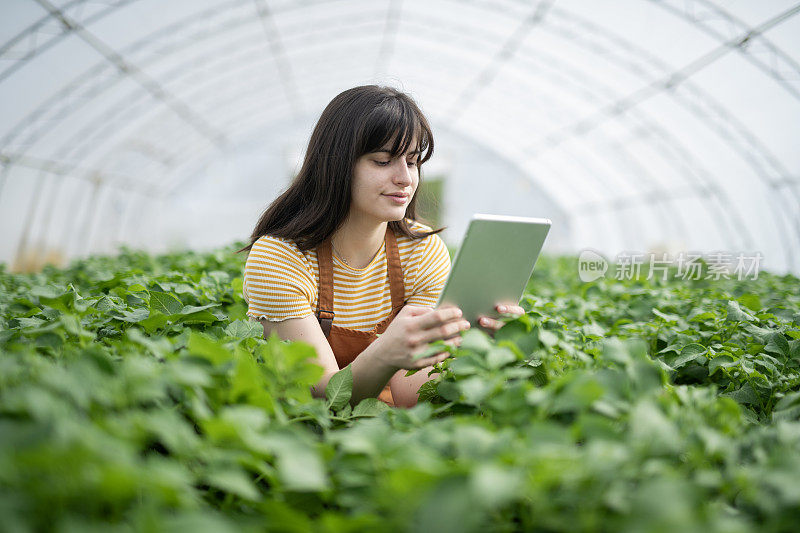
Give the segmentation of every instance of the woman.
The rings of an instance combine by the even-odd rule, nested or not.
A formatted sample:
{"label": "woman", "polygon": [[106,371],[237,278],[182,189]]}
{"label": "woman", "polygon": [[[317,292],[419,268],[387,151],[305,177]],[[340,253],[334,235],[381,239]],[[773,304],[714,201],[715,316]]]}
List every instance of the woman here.
{"label": "woman", "polygon": [[[448,252],[437,232],[415,220],[416,196],[422,165],[433,155],[433,137],[427,120],[411,98],[396,89],[362,85],[336,95],[323,112],[311,136],[302,168],[290,187],[267,208],[253,232],[243,281],[249,316],[263,323],[265,336],[275,332],[283,339],[300,340],[313,345],[325,374],[311,392],[321,398],[330,377],[350,363],[353,375],[352,405],[367,397],[379,396],[388,403],[404,407],[416,404],[418,388],[429,379],[430,366],[445,360],[447,352],[415,360],[431,341],[455,342],[470,323],[461,318],[461,311],[454,307],[432,310],[451,268]],[[502,324],[485,316],[480,323],[492,332]],[[499,312],[523,313],[518,306],[507,306]],[[407,369],[424,369],[406,378]]]}

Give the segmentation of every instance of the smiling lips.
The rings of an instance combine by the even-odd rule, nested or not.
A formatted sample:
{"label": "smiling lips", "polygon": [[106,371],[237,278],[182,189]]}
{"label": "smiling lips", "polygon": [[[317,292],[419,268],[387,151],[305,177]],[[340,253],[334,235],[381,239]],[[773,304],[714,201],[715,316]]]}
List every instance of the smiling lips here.
{"label": "smiling lips", "polygon": [[399,204],[403,204],[408,200],[408,196],[410,196],[406,193],[393,193],[395,194],[391,194],[383,195],[392,199],[395,203]]}

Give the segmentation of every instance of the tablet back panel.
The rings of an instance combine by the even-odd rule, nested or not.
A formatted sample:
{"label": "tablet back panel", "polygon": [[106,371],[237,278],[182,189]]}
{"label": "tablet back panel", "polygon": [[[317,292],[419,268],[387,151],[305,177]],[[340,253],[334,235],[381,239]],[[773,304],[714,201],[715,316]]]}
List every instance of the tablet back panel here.
{"label": "tablet back panel", "polygon": [[437,305],[452,304],[460,308],[465,318],[475,325],[479,315],[498,317],[493,307],[499,303],[518,304],[533,269],[551,225],[549,219],[541,219],[487,215],[475,215],[469,225],[461,246],[458,250],[449,276]]}

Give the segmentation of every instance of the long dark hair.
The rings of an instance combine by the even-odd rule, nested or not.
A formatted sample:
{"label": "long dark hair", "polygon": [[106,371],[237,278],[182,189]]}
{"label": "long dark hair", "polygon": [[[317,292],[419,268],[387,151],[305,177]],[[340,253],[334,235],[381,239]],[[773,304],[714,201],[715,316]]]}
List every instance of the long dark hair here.
{"label": "long dark hair", "polygon": [[[391,154],[393,158],[405,153],[415,138],[420,155],[417,163],[422,180],[421,167],[433,154],[433,137],[428,121],[411,97],[393,88],[368,85],[346,90],[335,97],[323,111],[312,133],[301,170],[287,190],[271,203],[261,216],[250,237],[251,244],[237,252],[248,251],[263,234],[293,240],[302,251],[315,248],[337,230],[344,221],[350,209],[352,176],[355,163],[362,155],[379,150],[393,139]],[[440,232],[443,228],[427,232],[412,231],[407,219],[416,220],[416,193],[406,208],[406,219],[389,222],[389,226],[395,233],[416,239]]]}

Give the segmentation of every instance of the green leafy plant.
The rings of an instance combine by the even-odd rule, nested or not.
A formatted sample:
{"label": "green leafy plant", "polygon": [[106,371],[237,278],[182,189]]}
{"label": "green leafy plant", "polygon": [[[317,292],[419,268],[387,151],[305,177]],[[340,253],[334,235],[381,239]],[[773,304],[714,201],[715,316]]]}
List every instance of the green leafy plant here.
{"label": "green leafy plant", "polygon": [[117,257],[95,257],[30,276],[0,272],[0,531],[107,529],[227,531],[304,531],[429,530],[446,531],[702,530],[707,531],[792,530],[800,517],[800,304],[797,278],[763,273],[755,281],[601,280],[586,284],[578,280],[576,258],[541,258],[521,302],[527,313],[507,323],[491,338],[477,330],[466,332],[459,347],[431,344],[429,354],[447,351],[453,356],[438,366],[439,376],[420,389],[420,403],[412,409],[391,409],[373,397],[351,406],[352,374],[348,366],[332,377],[324,398],[313,398],[309,389],[323,375],[311,346],[263,337],[262,327],[246,318],[241,276],[244,258],[227,250],[154,256],[126,249]]}

